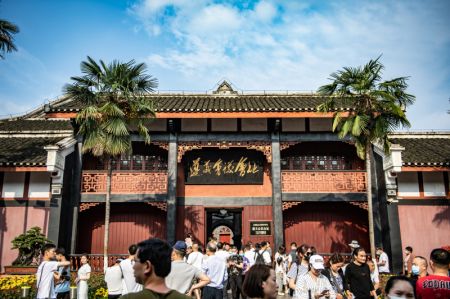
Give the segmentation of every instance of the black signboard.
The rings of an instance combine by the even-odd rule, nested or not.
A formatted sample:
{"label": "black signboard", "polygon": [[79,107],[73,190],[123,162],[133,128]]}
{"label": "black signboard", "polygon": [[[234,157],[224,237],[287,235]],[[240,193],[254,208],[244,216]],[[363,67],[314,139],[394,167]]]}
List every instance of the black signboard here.
{"label": "black signboard", "polygon": [[256,236],[267,235],[271,235],[271,222],[269,221],[250,221],[250,235]]}
{"label": "black signboard", "polygon": [[250,184],[263,184],[263,166],[264,158],[263,153],[252,150],[234,149],[210,149],[206,150],[196,150],[187,152],[184,157],[185,184]]}

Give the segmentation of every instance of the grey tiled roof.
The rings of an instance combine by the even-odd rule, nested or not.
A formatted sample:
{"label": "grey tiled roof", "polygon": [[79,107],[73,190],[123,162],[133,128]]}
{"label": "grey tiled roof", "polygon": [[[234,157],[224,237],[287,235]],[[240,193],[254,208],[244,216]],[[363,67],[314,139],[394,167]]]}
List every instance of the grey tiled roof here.
{"label": "grey tiled roof", "polygon": [[73,129],[69,121],[65,120],[53,120],[37,119],[33,120],[27,119],[17,119],[13,120],[0,120],[0,133],[9,132],[35,132],[42,131],[46,132],[51,131],[72,131]]}
{"label": "grey tiled roof", "polygon": [[0,166],[42,166],[46,165],[47,156],[47,152],[44,148],[44,146],[53,145],[65,137],[45,138],[33,137],[29,138],[23,137],[4,137],[0,139]]}
{"label": "grey tiled roof", "polygon": [[[283,112],[306,111],[316,111],[317,106],[325,101],[326,97],[314,95],[244,95],[228,96],[206,95],[152,95],[148,97],[154,100],[156,112],[263,112],[274,111]],[[77,101],[68,101],[51,107],[51,112],[76,112],[83,108],[83,104]],[[351,107],[344,107],[338,104],[339,109],[350,110]]]}
{"label": "grey tiled roof", "polygon": [[412,166],[421,166],[425,165],[442,166],[446,166],[450,165],[450,138],[395,138],[390,140],[392,143],[399,144],[406,148],[402,153],[403,165]]}

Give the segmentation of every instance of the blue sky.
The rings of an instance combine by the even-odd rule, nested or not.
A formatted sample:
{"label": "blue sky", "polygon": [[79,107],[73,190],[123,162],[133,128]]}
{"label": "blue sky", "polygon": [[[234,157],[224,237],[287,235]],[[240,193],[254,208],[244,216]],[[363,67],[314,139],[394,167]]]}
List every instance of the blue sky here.
{"label": "blue sky", "polygon": [[409,75],[410,92],[417,97],[416,103],[408,109],[408,116],[412,124],[412,130],[450,130],[450,68],[450,1],[361,1],[282,1],[138,0],[134,1],[104,0],[1,0],[0,5],[0,17],[16,23],[22,31],[15,37],[19,51],[7,55],[5,60],[0,61],[0,117],[23,113],[61,95],[63,85],[71,81],[69,77],[80,74],[80,62],[88,56],[108,62],[114,59],[125,61],[133,59],[148,64],[150,74],[159,79],[159,91],[172,90],[203,91],[210,90],[224,77],[241,90],[298,90],[311,91],[326,83],[329,74],[345,66],[359,66],[381,54],[385,66],[384,79]]}

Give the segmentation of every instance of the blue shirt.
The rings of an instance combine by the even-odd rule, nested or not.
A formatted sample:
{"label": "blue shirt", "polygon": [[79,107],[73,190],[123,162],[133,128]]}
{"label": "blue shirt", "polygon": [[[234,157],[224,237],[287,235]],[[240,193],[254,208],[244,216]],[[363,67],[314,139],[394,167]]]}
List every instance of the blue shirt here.
{"label": "blue shirt", "polygon": [[[70,290],[70,280],[63,280],[65,281],[61,283],[57,283],[55,287],[55,291],[56,293],[60,293],[69,292]],[[59,267],[58,268],[58,272],[61,276],[63,271],[68,273],[64,276],[66,276],[70,277],[70,267],[67,267],[61,266]]]}
{"label": "blue shirt", "polygon": [[224,281],[226,281],[228,277],[227,270],[227,265],[223,258],[215,255],[211,255],[205,260],[202,265],[202,271],[210,278],[211,282],[206,286],[219,289],[223,289],[224,285]]}

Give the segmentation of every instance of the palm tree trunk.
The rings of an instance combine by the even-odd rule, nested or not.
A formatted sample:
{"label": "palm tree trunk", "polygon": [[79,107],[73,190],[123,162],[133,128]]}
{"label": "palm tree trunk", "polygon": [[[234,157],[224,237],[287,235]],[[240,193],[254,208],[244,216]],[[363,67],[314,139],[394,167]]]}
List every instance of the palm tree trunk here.
{"label": "palm tree trunk", "polygon": [[107,167],[106,193],[105,208],[105,220],[104,241],[104,271],[108,266],[108,250],[109,234],[110,212],[110,202],[111,190],[112,168],[111,163],[111,159],[110,155],[107,159],[106,157]]}
{"label": "palm tree trunk", "polygon": [[372,146],[369,141],[366,145],[366,179],[368,207],[369,236],[370,246],[371,257],[375,259],[375,248],[374,227],[373,211],[372,192],[372,173],[371,169],[372,151]]}

